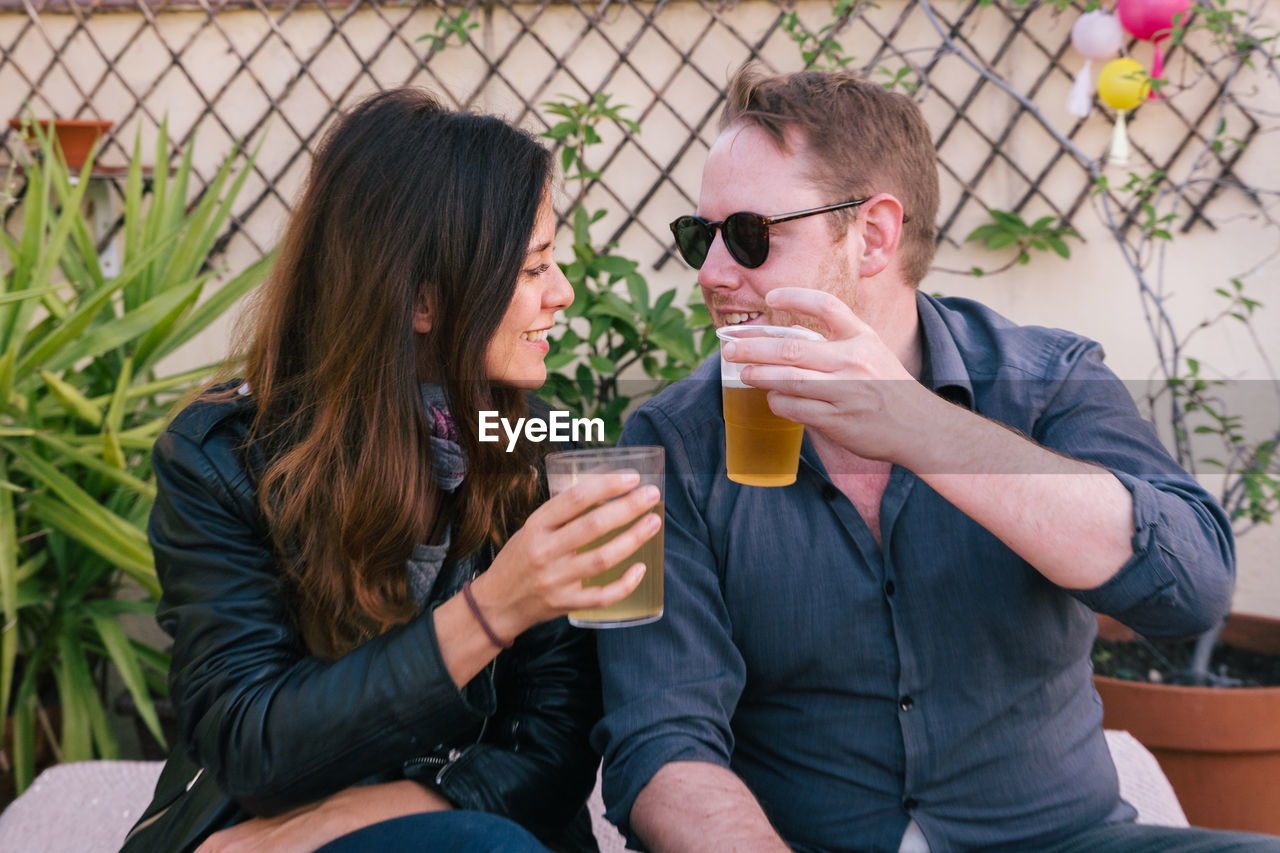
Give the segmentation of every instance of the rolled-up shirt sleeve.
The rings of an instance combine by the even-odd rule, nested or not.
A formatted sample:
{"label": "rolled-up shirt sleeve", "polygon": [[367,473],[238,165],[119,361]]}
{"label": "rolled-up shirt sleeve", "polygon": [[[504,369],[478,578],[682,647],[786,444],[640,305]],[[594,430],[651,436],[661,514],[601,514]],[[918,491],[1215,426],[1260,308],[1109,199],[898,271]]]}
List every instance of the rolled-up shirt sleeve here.
{"label": "rolled-up shirt sleeve", "polygon": [[710,473],[690,464],[686,445],[662,413],[642,408],[628,420],[620,445],[659,444],[666,447],[666,473],[664,551],[664,614],[659,621],[644,626],[601,632],[598,643],[606,715],[593,732],[593,740],[604,756],[603,792],[608,818],[634,841],[629,825],[630,810],[639,793],[663,764],[694,760],[729,767],[734,744],[730,724],[745,682],[745,663],[735,644],[701,504]]}
{"label": "rolled-up shirt sleeve", "polygon": [[1064,379],[1053,387],[1033,437],[1047,447],[1073,457],[1105,466],[1129,491],[1133,501],[1133,554],[1112,578],[1094,589],[1071,591],[1074,596],[1093,610],[1110,615],[1143,634],[1154,636],[1186,636],[1204,631],[1224,617],[1230,608],[1235,575],[1234,545],[1229,517],[1210,493],[1172,459],[1149,422],[1142,417],[1123,383],[1102,362],[1102,348],[1094,342],[1081,339],[1063,351]]}

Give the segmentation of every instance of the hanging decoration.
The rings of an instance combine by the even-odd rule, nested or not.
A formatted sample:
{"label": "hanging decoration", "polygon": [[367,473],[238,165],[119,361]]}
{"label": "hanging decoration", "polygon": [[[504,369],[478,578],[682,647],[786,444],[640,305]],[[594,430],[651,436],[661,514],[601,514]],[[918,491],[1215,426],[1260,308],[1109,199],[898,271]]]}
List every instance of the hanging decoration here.
{"label": "hanging decoration", "polygon": [[1139,106],[1150,93],[1150,78],[1143,66],[1132,58],[1122,57],[1108,62],[1100,72],[1098,82],[1098,95],[1107,104],[1117,111],[1108,160],[1109,165],[1127,166],[1129,155],[1129,146],[1125,121],[1125,113]]}
{"label": "hanging decoration", "polygon": [[[1186,15],[1190,6],[1190,0],[1117,0],[1116,9],[1121,24],[1125,30],[1138,39],[1153,42],[1152,77],[1163,78],[1164,60],[1159,41],[1169,35],[1176,23],[1186,23]],[[1158,98],[1158,93],[1151,89],[1147,97]]]}
{"label": "hanging decoration", "polygon": [[1104,60],[1116,55],[1122,47],[1124,35],[1119,19],[1114,15],[1099,9],[1082,14],[1076,21],[1071,30],[1071,43],[1075,50],[1085,58],[1085,63],[1077,75],[1067,99],[1067,111],[1078,118],[1086,118],[1091,110],[1093,93],[1092,62]]}

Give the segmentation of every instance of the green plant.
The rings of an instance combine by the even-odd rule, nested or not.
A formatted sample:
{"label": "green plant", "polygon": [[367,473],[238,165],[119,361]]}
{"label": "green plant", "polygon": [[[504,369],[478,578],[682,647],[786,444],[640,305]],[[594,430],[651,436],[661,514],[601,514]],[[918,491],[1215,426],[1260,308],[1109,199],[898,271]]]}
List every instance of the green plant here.
{"label": "green plant", "polygon": [[828,70],[837,70],[851,63],[854,58],[845,55],[843,46],[835,39],[835,35],[844,27],[848,19],[862,5],[876,5],[858,0],[836,0],[831,15],[833,19],[815,31],[810,30],[800,19],[794,10],[783,14],[780,22],[782,27],[796,44],[806,67],[816,67]]}
{"label": "green plant", "polygon": [[1054,225],[1054,216],[1044,216],[1029,224],[1016,212],[991,209],[987,211],[992,221],[976,228],[965,238],[966,242],[981,241],[987,250],[996,251],[1012,248],[1014,252],[1012,259],[1002,266],[990,271],[974,265],[970,270],[970,274],[978,276],[1003,272],[1017,264],[1024,265],[1030,262],[1032,251],[1051,251],[1065,259],[1070,259],[1070,249],[1064,239],[1078,236],[1072,228],[1063,224]]}
{"label": "green plant", "polygon": [[[596,127],[605,119],[620,123],[632,133],[639,133],[639,125],[619,114],[625,105],[609,105],[609,96],[601,93],[585,101],[562,96],[562,101],[545,104],[548,112],[563,119],[543,134],[561,144],[561,163],[568,180],[577,180],[582,186],[572,216],[574,261],[560,265],[575,291],[575,301],[565,313],[571,323],[560,336],[551,340],[547,358],[548,380],[541,393],[549,402],[581,416],[602,418],[608,442],[618,440],[624,410],[641,395],[650,394],[690,373],[716,346],[709,313],[699,301],[692,302],[687,311],[673,304],[677,293],[669,290],[651,301],[648,287],[636,261],[613,253],[614,243],[598,247],[591,240],[590,227],[606,215],[605,209],[589,212],[581,202],[589,182],[600,175],[586,166],[585,149],[602,141]],[[637,368],[647,377],[643,392],[623,393],[619,379]],[[560,371],[573,366],[572,378]]]}
{"label": "green plant", "polygon": [[36,725],[53,734],[49,708],[58,707],[62,728],[53,738],[54,757],[66,761],[115,756],[119,750],[108,724],[105,702],[108,676],[119,677],[150,731],[164,743],[152,698],[165,693],[166,653],[129,637],[119,621],[127,613],[153,614],[159,589],[144,526],[155,493],[148,453],[173,404],[209,375],[209,367],[161,377],[157,366],[263,278],[271,257],[262,258],[200,301],[216,273],[209,261],[254,157],[233,177],[234,151],[194,205],[188,203],[193,147],[169,175],[167,127],[160,127],[150,192],[145,192],[140,141],[136,140],[124,190],[122,270],[112,278],[104,275],[81,202],[91,179],[92,159],[73,177],[48,136],[23,171],[25,187],[13,212],[16,234],[0,233],[5,259],[0,280],[0,596],[4,619],[0,643],[0,697],[13,721],[12,763],[18,792],[33,779]]}
{"label": "green plant", "polygon": [[435,21],[434,32],[418,36],[417,41],[427,41],[431,51],[439,51],[448,46],[450,37],[456,38],[459,45],[465,45],[468,41],[470,31],[479,28],[478,22],[470,20],[470,11],[463,9],[456,18],[452,18],[445,14],[439,15]]}

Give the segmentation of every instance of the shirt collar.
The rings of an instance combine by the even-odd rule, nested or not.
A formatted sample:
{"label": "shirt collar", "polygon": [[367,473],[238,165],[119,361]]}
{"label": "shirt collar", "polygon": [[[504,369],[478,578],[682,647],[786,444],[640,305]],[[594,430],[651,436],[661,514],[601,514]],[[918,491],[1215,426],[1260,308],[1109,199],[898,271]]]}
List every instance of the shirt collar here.
{"label": "shirt collar", "polygon": [[917,290],[916,300],[923,344],[923,360],[921,382],[942,397],[972,410],[974,396],[969,374],[951,332],[942,318],[934,299]]}

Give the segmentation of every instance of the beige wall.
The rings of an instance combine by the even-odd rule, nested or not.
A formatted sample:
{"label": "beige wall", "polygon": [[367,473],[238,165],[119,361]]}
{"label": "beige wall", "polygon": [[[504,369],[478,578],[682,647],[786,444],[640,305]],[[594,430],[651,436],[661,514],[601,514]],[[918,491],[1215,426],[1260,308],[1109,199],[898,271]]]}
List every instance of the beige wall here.
{"label": "beige wall", "polygon": [[[587,204],[611,210],[593,234],[602,241],[624,222],[624,210],[658,187],[621,238],[619,251],[643,261],[653,291],[693,288],[694,275],[673,259],[653,269],[667,247],[665,222],[695,204],[701,161],[713,133],[717,89],[756,43],[764,60],[780,69],[798,68],[799,52],[777,25],[779,7],[766,1],[727,6],[717,21],[706,5],[680,2],[664,6],[658,21],[665,39],[646,23],[652,4],[613,3],[596,26],[574,5],[498,8],[466,47],[452,47],[429,58],[415,36],[431,31],[438,13],[411,5],[362,10],[344,20],[337,40],[328,14],[311,8],[269,21],[259,11],[160,13],[155,28],[136,38],[142,19],[133,14],[99,14],[89,18],[90,41],[71,15],[42,15],[37,29],[22,15],[0,14],[0,112],[15,115],[29,100],[40,114],[128,116],[117,138],[129,143],[136,128],[149,143],[158,118],[166,113],[177,138],[198,127],[197,163],[207,176],[233,143],[273,112],[256,174],[245,191],[254,198],[270,179],[277,189],[246,219],[246,235],[232,241],[227,262],[236,268],[276,241],[288,207],[304,179],[307,156],[294,157],[337,102],[342,106],[377,88],[408,83],[429,86],[456,102],[509,116],[538,131],[547,126],[527,105],[602,86],[644,129],[631,141],[615,126],[601,127],[606,142],[589,155],[597,167],[616,152],[604,185],[593,189]],[[1087,204],[1072,220],[1085,242],[1073,242],[1070,262],[1047,254],[1004,275],[980,278],[937,271],[923,283],[927,290],[981,299],[1016,321],[1069,328],[1099,340],[1120,377],[1137,382],[1153,376],[1153,351],[1134,280],[1093,206]],[[1234,323],[1219,324],[1196,339],[1195,353],[1213,375],[1262,384],[1280,358],[1280,293],[1276,272],[1277,230],[1237,193],[1227,189],[1209,210],[1217,231],[1201,225],[1178,237],[1151,269],[1162,269],[1169,311],[1186,331],[1219,309],[1214,289],[1241,275],[1251,295],[1266,305],[1256,326],[1265,357]],[[986,216],[982,206],[1012,207],[1027,189],[1010,164],[998,161],[975,185],[977,199],[963,208],[937,256],[940,269],[992,268],[1005,258],[960,243]],[[1280,529],[1255,530],[1241,542],[1240,609],[1280,615]],[[957,56],[940,58],[921,103],[934,128],[943,128],[977,77]],[[989,149],[974,128],[962,124],[942,146],[944,214],[959,202],[963,187],[953,174],[971,177]],[[1140,108],[1130,127],[1135,146],[1160,155],[1186,132],[1169,103],[1152,102]],[[898,53],[874,61],[871,68],[929,61],[940,39],[916,4],[893,40]],[[1079,59],[1071,50],[1030,99],[1052,128],[1067,134],[1075,124],[1062,105]],[[886,1],[840,35],[846,50],[865,65],[906,6]],[[1001,150],[1032,175],[1057,147],[1049,133],[1026,115]],[[994,66],[1018,91],[1031,91],[1049,62],[1031,41],[1019,38]],[[1010,31],[1007,15],[992,7],[973,14],[962,30],[965,49],[992,57]],[[1019,108],[1013,99],[988,86],[967,106],[965,117],[993,139]],[[1274,190],[1275,134],[1263,133],[1244,156],[1236,172],[1246,180]],[[1175,102],[1203,107],[1215,92],[1184,57],[1171,59],[1169,75],[1178,85],[1195,84]],[[217,359],[226,349],[230,321],[213,328],[180,354],[174,367]],[[1066,160],[1044,180],[1042,190],[1063,210],[1087,179]],[[1074,16],[1042,8],[1032,13],[1030,30],[1045,45],[1062,45]],[[1105,153],[1110,120],[1095,111],[1074,139],[1089,158]],[[1280,105],[1275,79],[1245,76],[1235,88],[1274,116]],[[799,12],[813,30],[826,23],[830,4],[804,2]],[[1267,414],[1261,420],[1276,424],[1274,397],[1259,390],[1250,395]],[[187,74],[169,67],[169,48],[179,49]],[[1049,208],[1038,199],[1024,212],[1028,222]],[[964,6],[938,2],[939,13],[952,18]],[[683,157],[676,156],[699,122],[697,140]],[[489,60],[496,60],[502,77],[487,79]],[[1134,55],[1147,62],[1149,45],[1138,45]],[[618,65],[618,49],[629,48],[628,61]],[[560,252],[568,257],[567,234],[562,233]],[[543,44],[521,33],[529,25]],[[129,115],[139,96],[146,109]],[[258,83],[240,68],[242,57]],[[123,160],[119,146],[106,157]]]}

